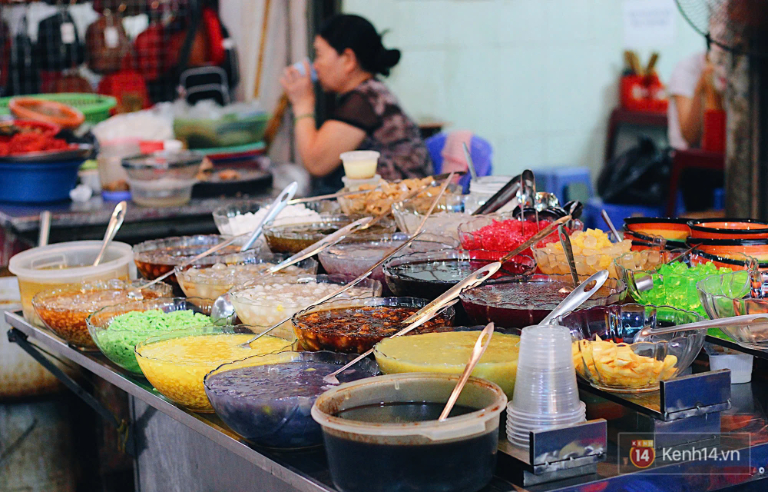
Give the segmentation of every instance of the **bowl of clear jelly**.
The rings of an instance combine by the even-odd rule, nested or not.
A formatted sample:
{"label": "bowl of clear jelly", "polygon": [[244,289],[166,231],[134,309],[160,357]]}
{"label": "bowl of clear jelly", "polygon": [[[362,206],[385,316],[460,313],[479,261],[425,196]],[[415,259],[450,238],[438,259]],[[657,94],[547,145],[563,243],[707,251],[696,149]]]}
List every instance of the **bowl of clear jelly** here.
{"label": "bowl of clear jelly", "polygon": [[445,492],[475,492],[486,486],[492,479],[496,466],[500,414],[506,408],[507,398],[501,388],[493,383],[473,377],[469,379],[448,418],[440,422],[438,418],[460,375],[415,373],[389,375],[365,379],[337,386],[318,397],[312,409],[312,417],[321,425],[329,468],[334,485],[341,491],[389,492],[395,490],[439,490]]}
{"label": "bowl of clear jelly", "polygon": [[[356,356],[325,351],[317,352],[295,352],[289,351],[270,355],[256,356],[223,365],[207,374],[204,381],[206,394],[216,413],[231,429],[253,444],[275,448],[302,448],[322,444],[321,427],[312,419],[310,411],[317,397],[328,389],[328,384],[323,381],[323,377],[334,372]],[[338,380],[343,383],[374,376],[379,373],[377,364],[369,359],[365,359],[337,376]]]}

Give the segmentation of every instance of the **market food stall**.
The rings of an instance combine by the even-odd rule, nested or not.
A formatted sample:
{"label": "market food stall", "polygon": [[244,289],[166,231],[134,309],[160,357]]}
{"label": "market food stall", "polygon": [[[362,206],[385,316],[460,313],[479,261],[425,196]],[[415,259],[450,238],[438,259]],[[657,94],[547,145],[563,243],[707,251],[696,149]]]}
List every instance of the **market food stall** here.
{"label": "market food stall", "polygon": [[[8,268],[19,278],[21,311],[5,313],[10,340],[44,365],[115,428],[122,449],[136,459],[137,488],[241,489],[257,483],[265,490],[391,490],[396,486],[435,487],[441,480],[450,490],[551,490],[644,486],[719,489],[762,479],[768,459],[763,338],[765,321],[757,313],[764,302],[760,260],[727,247],[757,248],[756,239],[719,239],[723,235],[759,237],[767,225],[754,221],[668,223],[662,220],[629,221],[622,237],[587,229],[545,192],[533,193],[534,184],[517,176],[487,202],[509,201],[514,211],[483,215],[466,214],[449,176],[398,183],[376,183],[328,197],[300,199],[288,206],[295,187],[287,187],[276,201],[219,207],[211,216],[221,234],[168,238],[129,245],[112,241],[98,267],[90,265],[102,246],[100,241],[63,242],[15,254]],[[131,419],[118,419],[76,381],[42,356],[46,352],[68,361],[130,394]],[[483,325],[493,333],[453,412],[444,421],[436,418],[458,380]],[[667,238],[697,246],[689,250],[667,249]],[[755,357],[754,370],[727,361]]]}

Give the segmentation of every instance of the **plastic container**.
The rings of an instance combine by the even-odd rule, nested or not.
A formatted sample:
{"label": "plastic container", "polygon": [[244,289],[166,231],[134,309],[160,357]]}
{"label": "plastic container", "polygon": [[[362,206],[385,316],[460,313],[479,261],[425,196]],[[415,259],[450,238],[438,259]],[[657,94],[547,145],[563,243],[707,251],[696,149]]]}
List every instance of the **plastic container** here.
{"label": "plastic container", "polygon": [[249,348],[240,346],[255,336],[249,327],[241,326],[218,327],[212,326],[188,330],[178,331],[150,338],[136,345],[136,358],[142,371],[147,379],[159,392],[172,401],[192,411],[204,413],[212,413],[213,409],[206,395],[203,382],[206,374],[223,364],[251,356],[278,352],[290,349],[291,342],[271,335],[264,336],[253,342]]}
{"label": "plastic container", "polygon": [[138,300],[105,307],[91,314],[86,321],[88,330],[93,340],[101,351],[107,358],[120,367],[135,374],[142,374],[135,356],[135,345],[151,337],[156,336],[179,330],[186,330],[196,326],[206,326],[212,323],[208,318],[187,319],[182,323],[177,319],[174,325],[169,324],[166,319],[164,323],[148,321],[139,325],[133,329],[118,329],[111,326],[115,318],[127,313],[156,310],[168,313],[179,311],[188,311],[206,316],[210,315],[214,300],[195,298],[176,298],[166,297],[162,298]]}
{"label": "plastic container", "polygon": [[418,422],[372,423],[342,418],[345,412],[368,405],[421,403],[439,414],[459,379],[456,375],[432,374],[398,374],[360,380],[333,388],[319,397],[312,409],[312,416],[322,427],[326,453],[332,479],[336,487],[343,492],[388,492],[396,490],[439,490],[443,492],[472,492],[480,490],[491,481],[496,467],[499,417],[507,402],[507,398],[498,386],[482,379],[470,378],[459,397],[457,405],[471,412],[440,422],[436,419]]}
{"label": "plastic container", "polygon": [[520,352],[513,399],[508,406],[508,430],[512,431],[512,443],[524,448],[528,447],[527,433],[531,430],[543,429],[558,425],[573,424],[585,420],[585,406],[579,399],[575,368],[571,352],[571,335],[567,327],[554,325],[539,325],[523,328],[520,341]]}
{"label": "plastic container", "polygon": [[9,162],[0,162],[0,202],[19,203],[45,203],[69,200],[69,192],[76,186],[78,178],[78,171],[84,160],[77,159],[69,161],[36,163],[32,162],[17,163]]}
{"label": "plastic container", "polygon": [[[261,201],[256,202],[245,202],[219,208],[213,211],[213,218],[220,234],[229,236],[243,234],[254,230],[266,212],[260,212],[271,203]],[[289,205],[284,208],[274,222],[285,225],[292,223],[297,224],[311,222],[317,219],[317,214],[331,214],[338,213],[340,209],[337,202],[330,200],[322,200],[305,204]],[[259,238],[259,242],[264,242],[264,238]]]}
{"label": "plastic container", "polygon": [[122,166],[122,159],[128,157],[136,155],[140,153],[140,139],[119,139],[102,142],[100,142],[99,150],[97,158],[99,177],[103,191],[110,192],[124,191],[128,189],[128,175],[126,171]]}
{"label": "plastic container", "polygon": [[[229,427],[251,443],[272,448],[302,448],[322,444],[321,427],[311,418],[311,408],[315,401],[328,387],[321,379],[353,359],[354,355],[324,352],[282,352],[278,354],[250,357],[241,361],[225,364],[210,372],[204,379],[205,391],[216,413]],[[378,375],[378,366],[371,359],[365,359],[337,376],[342,383]]]}
{"label": "plastic container", "polygon": [[99,350],[88,331],[86,319],[94,312],[107,306],[124,303],[133,300],[167,297],[171,295],[171,287],[161,282],[146,289],[140,289],[144,281],[124,282],[120,280],[111,280],[72,285],[56,289],[43,291],[35,295],[32,301],[35,312],[48,328],[69,343],[83,350]]}
{"label": "plastic container", "polygon": [[189,149],[202,149],[239,146],[258,142],[262,140],[269,116],[265,113],[246,114],[242,115],[234,113],[225,115],[220,119],[183,118],[175,118],[173,125],[175,137],[185,143]]}
{"label": "plastic container", "polygon": [[340,154],[340,158],[342,162],[346,177],[350,179],[359,180],[364,180],[372,178],[376,175],[377,166],[380,153],[376,151],[351,151]]}
{"label": "plastic container", "polygon": [[724,369],[729,369],[731,372],[731,384],[741,384],[751,382],[751,378],[753,366],[754,356],[748,354],[734,353],[732,354],[718,353],[709,355],[710,368],[712,371]]}
{"label": "plastic container", "polygon": [[192,188],[197,181],[196,176],[203,159],[203,155],[192,152],[157,152],[149,155],[145,154],[122,159],[122,167],[126,170],[133,201],[142,206],[155,207],[180,206],[186,204],[191,198]]}
{"label": "plastic container", "polygon": [[[338,352],[364,353],[383,339],[396,333],[407,326],[403,321],[428,304],[428,300],[410,297],[378,297],[369,299],[347,299],[331,300],[295,313],[292,319],[294,330],[303,349],[312,351],[329,350]],[[415,329],[412,333],[429,333],[452,325],[455,310],[450,307],[443,312]]]}
{"label": "plastic container", "polygon": [[[458,240],[458,226],[464,222],[472,219],[472,216],[465,214],[464,209],[463,196],[458,194],[450,194],[441,199],[426,222],[423,231],[431,234],[447,236]],[[415,233],[426,213],[430,204],[426,208],[422,197],[403,201],[396,201],[391,205],[392,213],[400,230],[411,234]]]}
{"label": "plastic container", "polygon": [[76,241],[55,244],[31,249],[17,254],[10,259],[8,268],[18,279],[24,316],[26,320],[40,327],[45,327],[35,312],[32,303],[32,298],[40,291],[63,287],[67,285],[114,279],[128,280],[137,276],[133,260],[133,252],[129,245],[119,242],[112,242],[108,248],[101,263],[96,268],[92,265],[102,247],[102,241]]}

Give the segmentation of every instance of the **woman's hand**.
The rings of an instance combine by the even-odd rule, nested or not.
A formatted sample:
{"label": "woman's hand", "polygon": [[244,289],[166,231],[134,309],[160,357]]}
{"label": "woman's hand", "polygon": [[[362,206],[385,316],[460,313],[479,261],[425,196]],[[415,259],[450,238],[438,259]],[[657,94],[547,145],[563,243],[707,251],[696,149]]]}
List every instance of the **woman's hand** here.
{"label": "woman's hand", "polygon": [[304,76],[298,70],[292,66],[286,67],[280,81],[292,105],[295,114],[313,113],[315,108],[315,97],[314,90],[310,75],[310,69],[309,62],[304,60]]}

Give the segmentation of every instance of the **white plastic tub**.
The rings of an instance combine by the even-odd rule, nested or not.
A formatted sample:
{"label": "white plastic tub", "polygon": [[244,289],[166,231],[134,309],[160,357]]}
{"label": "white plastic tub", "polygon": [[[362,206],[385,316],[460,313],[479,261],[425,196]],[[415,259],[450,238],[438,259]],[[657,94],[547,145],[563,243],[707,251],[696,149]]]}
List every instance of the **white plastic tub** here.
{"label": "white plastic tub", "polygon": [[710,370],[730,369],[731,373],[731,384],[739,384],[751,382],[751,376],[753,365],[754,356],[749,354],[733,353],[719,353],[715,354],[710,354]]}
{"label": "white plastic tub", "polygon": [[18,279],[22,308],[25,318],[36,326],[45,327],[34,311],[31,301],[35,294],[41,291],[62,287],[66,285],[101,280],[119,279],[127,280],[136,278],[136,268],[133,262],[133,253],[130,245],[119,242],[112,242],[105,253],[101,263],[97,267],[92,266],[102,246],[102,241],[74,241],[34,248],[20,253],[12,257],[9,263],[9,269]]}

